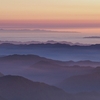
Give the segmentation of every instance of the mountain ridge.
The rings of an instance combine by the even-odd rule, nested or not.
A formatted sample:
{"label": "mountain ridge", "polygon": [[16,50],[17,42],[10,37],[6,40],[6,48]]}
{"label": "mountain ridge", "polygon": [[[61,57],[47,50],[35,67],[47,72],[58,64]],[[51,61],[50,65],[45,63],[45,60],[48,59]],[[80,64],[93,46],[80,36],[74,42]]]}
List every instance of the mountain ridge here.
{"label": "mountain ridge", "polygon": [[79,92],[88,92],[95,91],[100,93],[100,84],[99,86],[100,82],[100,72],[93,72],[93,73],[82,75],[78,75],[72,76],[62,81],[61,83],[57,84],[58,87],[63,89],[68,92],[78,93]]}
{"label": "mountain ridge", "polygon": [[7,99],[8,100],[48,100],[46,99],[51,100],[73,100],[71,96],[62,90],[58,88],[54,87],[56,86],[51,86],[44,83],[36,82],[31,81],[23,77],[19,76],[16,76],[9,75],[1,77],[0,78],[0,95],[1,95]]}

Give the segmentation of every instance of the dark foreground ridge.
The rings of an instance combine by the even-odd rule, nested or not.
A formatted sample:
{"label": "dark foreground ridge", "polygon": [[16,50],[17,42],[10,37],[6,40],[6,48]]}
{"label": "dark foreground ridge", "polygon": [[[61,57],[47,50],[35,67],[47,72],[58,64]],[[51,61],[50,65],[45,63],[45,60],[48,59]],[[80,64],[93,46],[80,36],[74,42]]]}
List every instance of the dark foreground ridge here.
{"label": "dark foreground ridge", "polygon": [[13,76],[10,75],[6,76],[0,77],[0,96],[1,96],[6,99],[4,99],[0,98],[0,100],[73,100],[70,94],[68,94],[62,90],[53,86],[48,85],[43,83],[38,82],[34,82],[22,77],[18,76]]}
{"label": "dark foreground ridge", "polygon": [[0,71],[0,77],[4,76]]}
{"label": "dark foreground ridge", "polygon": [[9,75],[1,77],[0,78],[0,100],[100,100],[100,93],[96,92],[86,92],[75,94],[70,94],[65,92],[61,89],[57,88],[58,87],[48,85],[44,83],[36,82],[31,81],[23,77],[19,76],[14,76]]}

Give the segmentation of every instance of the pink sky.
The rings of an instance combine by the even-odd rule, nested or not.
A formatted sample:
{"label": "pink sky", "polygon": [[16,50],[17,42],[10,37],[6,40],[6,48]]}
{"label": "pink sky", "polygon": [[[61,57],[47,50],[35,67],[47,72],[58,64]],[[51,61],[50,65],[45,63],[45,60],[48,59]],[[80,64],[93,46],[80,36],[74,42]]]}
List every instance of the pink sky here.
{"label": "pink sky", "polygon": [[99,33],[100,32],[99,27],[100,29],[100,10],[99,12],[100,6],[100,0],[69,0],[71,1],[63,0],[2,0],[0,4],[0,28],[31,28],[48,29],[54,29],[73,30],[71,29],[76,30],[82,31],[93,32]]}

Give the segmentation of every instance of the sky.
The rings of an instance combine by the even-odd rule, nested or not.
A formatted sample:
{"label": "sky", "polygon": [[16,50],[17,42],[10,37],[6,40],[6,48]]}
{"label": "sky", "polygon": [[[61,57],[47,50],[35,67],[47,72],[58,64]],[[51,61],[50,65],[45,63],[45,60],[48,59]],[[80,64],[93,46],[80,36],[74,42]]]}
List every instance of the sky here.
{"label": "sky", "polygon": [[0,3],[0,28],[34,28],[51,29],[72,29],[76,30],[79,29],[83,30],[84,28],[87,32],[88,29],[92,31],[93,31],[94,28],[99,34],[100,30],[100,0],[1,0]]}

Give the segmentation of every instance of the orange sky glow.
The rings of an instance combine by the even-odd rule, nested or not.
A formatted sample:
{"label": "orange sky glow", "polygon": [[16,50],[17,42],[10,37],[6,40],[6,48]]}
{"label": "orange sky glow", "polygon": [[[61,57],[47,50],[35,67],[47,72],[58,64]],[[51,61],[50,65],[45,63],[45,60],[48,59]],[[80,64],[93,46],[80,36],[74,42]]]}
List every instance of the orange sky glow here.
{"label": "orange sky glow", "polygon": [[100,23],[100,10],[99,12],[100,6],[100,0],[69,0],[71,1],[63,0],[2,0],[0,4],[0,28],[9,28],[13,27],[20,28],[18,27],[27,28],[32,28],[55,29],[59,28],[62,29],[82,29],[86,28],[86,30],[89,29],[93,30],[93,28],[97,29],[98,34],[99,33]]}

